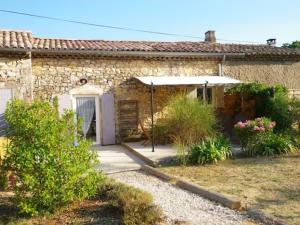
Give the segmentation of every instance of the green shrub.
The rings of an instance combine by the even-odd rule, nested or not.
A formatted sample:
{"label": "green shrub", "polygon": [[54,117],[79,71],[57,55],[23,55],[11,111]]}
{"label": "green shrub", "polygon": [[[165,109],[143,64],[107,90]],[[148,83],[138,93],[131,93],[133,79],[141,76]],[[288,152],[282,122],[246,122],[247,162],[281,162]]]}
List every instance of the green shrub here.
{"label": "green shrub", "polygon": [[276,122],[272,121],[268,118],[263,117],[261,118],[257,118],[253,120],[248,120],[245,122],[240,121],[234,125],[234,134],[239,138],[242,148],[244,148],[247,144],[249,140],[253,138],[256,134],[263,132],[273,132],[274,127],[276,126]]}
{"label": "green shrub", "polygon": [[3,191],[7,189],[8,185],[8,179],[7,174],[4,170],[3,172],[0,168],[0,191]]}
{"label": "green shrub", "polygon": [[162,212],[158,207],[153,204],[152,196],[148,193],[136,188],[115,181],[108,178],[103,184],[99,186],[98,192],[106,195],[112,202],[116,209],[120,210],[122,216],[122,220],[125,225],[153,225],[157,224],[162,221]]}
{"label": "green shrub", "polygon": [[248,154],[248,155],[253,156],[258,156],[256,155],[265,156],[278,155],[293,152],[293,144],[289,136],[279,134],[275,134],[271,132],[264,132],[266,133],[262,133],[258,134],[254,137],[247,143],[246,150]]}
{"label": "green shrub", "polygon": [[295,124],[294,128],[296,128],[295,131],[296,129],[299,136],[300,132],[300,100],[298,99],[292,99],[289,104],[291,114],[290,112],[290,116],[291,116],[294,126]]}
{"label": "green shrub", "polygon": [[[99,180],[101,176],[95,172],[94,167],[96,160],[96,155],[90,149],[90,142],[83,140],[80,136],[75,137],[77,128],[73,118],[75,117],[71,111],[67,111],[60,117],[55,107],[49,103],[45,102],[36,101],[32,103],[28,103],[21,100],[15,100],[9,103],[5,113],[6,119],[9,124],[9,135],[10,141],[4,162],[6,169],[11,171],[13,176],[16,177],[16,184],[14,187],[15,201],[21,213],[32,215],[48,212],[52,212],[71,201],[84,198],[91,195],[95,194],[96,188],[96,184]],[[75,139],[79,144],[74,146]]]}
{"label": "green shrub", "polygon": [[231,147],[229,142],[225,137],[218,135],[220,136],[206,138],[199,143],[191,146],[188,156],[189,162],[192,164],[199,164],[201,165],[211,163],[215,163],[218,161],[224,160],[229,157],[231,156]]}
{"label": "green shrub", "polygon": [[293,118],[290,111],[290,105],[289,100],[287,95],[282,93],[279,93],[275,95],[275,97],[271,100],[270,104],[266,105],[265,108],[266,112],[264,114],[265,116],[270,118],[275,121],[276,121],[276,127],[274,128],[274,132],[279,133],[283,132],[289,129],[291,129],[291,127],[293,123]]}
{"label": "green shrub", "polygon": [[236,108],[242,109],[245,99],[248,101],[253,99],[255,101],[254,108],[254,117],[265,117],[269,118],[274,121],[276,121],[277,125],[274,129],[275,132],[282,132],[290,128],[292,124],[292,119],[289,107],[288,89],[281,85],[271,86],[263,84],[255,83],[249,83],[245,84],[239,84],[232,88],[227,91],[228,94],[240,94],[240,101],[241,106]]}

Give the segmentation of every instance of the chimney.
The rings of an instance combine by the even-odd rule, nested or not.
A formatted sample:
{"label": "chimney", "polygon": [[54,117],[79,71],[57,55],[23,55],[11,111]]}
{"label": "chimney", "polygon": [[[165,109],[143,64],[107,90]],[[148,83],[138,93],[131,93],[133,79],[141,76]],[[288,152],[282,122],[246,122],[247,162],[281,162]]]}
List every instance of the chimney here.
{"label": "chimney", "polygon": [[206,32],[205,35],[205,41],[208,42],[216,42],[215,31],[211,30],[210,30]]}
{"label": "chimney", "polygon": [[267,39],[267,45],[272,46],[276,46],[276,39],[274,38],[269,38],[271,39]]}

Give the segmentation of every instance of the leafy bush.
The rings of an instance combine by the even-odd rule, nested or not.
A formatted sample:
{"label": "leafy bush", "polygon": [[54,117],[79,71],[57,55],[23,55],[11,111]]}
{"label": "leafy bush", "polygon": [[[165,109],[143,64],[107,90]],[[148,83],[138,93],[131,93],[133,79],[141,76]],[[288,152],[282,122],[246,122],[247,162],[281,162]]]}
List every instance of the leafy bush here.
{"label": "leafy bush", "polygon": [[8,145],[9,142],[7,138],[1,137],[0,138],[0,190],[6,190],[8,186],[8,177],[7,172],[3,166],[3,160],[5,156],[6,149]]}
{"label": "leafy bush", "polygon": [[279,134],[275,134],[271,132],[264,132],[266,133],[261,133],[257,135],[248,141],[246,148],[247,153],[251,156],[258,156],[256,155],[264,156],[277,155],[289,153],[293,151],[293,144],[291,140],[288,136]]}
{"label": "leafy bush", "polygon": [[273,130],[277,133],[280,133],[290,129],[293,123],[293,117],[291,116],[290,107],[290,100],[289,100],[287,95],[282,93],[280,93],[275,95],[273,99],[272,98],[271,103],[265,106],[265,111],[264,115],[270,118],[275,121],[276,121],[276,126]]}
{"label": "leafy bush", "polygon": [[154,225],[159,223],[162,219],[162,212],[158,207],[153,204],[152,196],[148,193],[141,190],[115,181],[108,178],[103,184],[99,186],[99,193],[107,195],[117,209],[121,211],[122,220],[125,225]]}
{"label": "leafy bush", "polygon": [[7,173],[0,168],[0,191],[3,191],[7,189],[8,185],[8,180]]}
{"label": "leafy bush", "polygon": [[273,132],[273,128],[276,126],[276,122],[264,117],[262,118],[257,118],[254,120],[248,120],[245,122],[240,121],[234,125],[234,132],[237,137],[238,137],[243,148],[247,145],[248,141],[255,135],[262,132]]}
{"label": "leafy bush", "polygon": [[206,138],[199,143],[191,146],[188,156],[189,162],[192,164],[199,164],[201,165],[211,163],[216,163],[217,161],[224,160],[229,157],[231,156],[231,148],[230,144],[228,140],[222,136],[218,135],[220,136]]}
{"label": "leafy bush", "polygon": [[[292,124],[292,119],[289,108],[289,103],[288,92],[287,88],[281,85],[271,86],[263,84],[255,83],[249,83],[245,84],[240,84],[228,90],[226,94],[238,94],[240,98],[238,102],[239,102],[240,106],[239,107],[235,105],[235,108],[240,108],[240,111],[245,114],[243,107],[245,105],[249,105],[245,103],[254,101],[256,104],[251,104],[254,109],[254,117],[267,117],[272,120],[276,121],[277,125],[274,129],[275,132],[282,132],[290,128]],[[234,113],[240,113],[239,111]]]}
{"label": "leafy bush", "polygon": [[[95,193],[96,189],[96,184],[101,177],[94,171],[94,165],[96,161],[96,154],[89,150],[91,144],[80,137],[75,137],[75,133],[77,128],[74,122],[74,116],[71,111],[67,111],[60,117],[56,108],[49,103],[36,101],[31,104],[20,100],[13,100],[8,106],[5,115],[9,125],[9,137],[11,141],[8,147],[4,163],[6,169],[11,171],[12,175],[16,180],[16,185],[14,185],[15,201],[21,213],[33,215],[46,212],[53,212],[58,208],[76,199],[82,199]],[[76,138],[78,145],[73,145]]]}
{"label": "leafy bush", "polygon": [[292,99],[290,102],[289,106],[290,110],[290,115],[294,125],[295,125],[295,127],[299,136],[300,132],[300,100],[298,99]]}
{"label": "leafy bush", "polygon": [[9,141],[8,139],[4,137],[0,137],[0,158],[1,158],[3,159],[5,155],[6,149],[8,145]]}

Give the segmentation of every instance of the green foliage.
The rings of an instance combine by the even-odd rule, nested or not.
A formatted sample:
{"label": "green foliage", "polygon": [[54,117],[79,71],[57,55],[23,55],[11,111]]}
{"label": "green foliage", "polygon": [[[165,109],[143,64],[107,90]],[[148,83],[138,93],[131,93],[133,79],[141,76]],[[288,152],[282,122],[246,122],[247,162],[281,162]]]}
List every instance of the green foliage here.
{"label": "green foliage", "polygon": [[159,223],[162,219],[162,212],[158,207],[153,204],[152,196],[148,193],[141,190],[115,181],[108,178],[103,184],[99,186],[98,192],[103,194],[107,196],[112,202],[115,207],[120,211],[122,216],[122,220],[125,225],[154,225]]}
{"label": "green foliage", "polygon": [[256,103],[255,106],[255,113],[254,117],[267,117],[275,121],[277,125],[274,130],[276,132],[281,132],[285,130],[290,128],[292,124],[292,120],[290,115],[289,106],[288,92],[287,88],[281,85],[277,85],[272,87],[264,84],[254,83],[249,83],[245,84],[240,84],[228,90],[227,94],[235,93],[239,93],[241,97],[245,99],[254,99]]}
{"label": "green foliage", "polygon": [[246,148],[248,155],[253,156],[258,156],[256,155],[265,156],[278,155],[293,152],[293,146],[292,142],[289,137],[281,134],[275,134],[271,132],[267,132],[263,133],[260,133],[248,141]]}
{"label": "green foliage", "polygon": [[275,121],[272,121],[268,118],[263,117],[261,118],[257,118],[254,120],[248,120],[245,122],[240,121],[234,125],[234,134],[239,138],[242,148],[244,148],[252,137],[261,132],[273,132],[273,128],[274,128],[276,124]]}
{"label": "green foliage", "polygon": [[291,128],[293,122],[293,118],[291,116],[289,104],[289,100],[287,95],[280,93],[279,93],[275,95],[275,97],[271,100],[270,104],[266,105],[264,115],[265,115],[275,121],[276,121],[276,126],[274,129],[275,132],[280,133],[278,132],[283,132]]}
{"label": "green foliage", "polygon": [[188,156],[189,162],[192,164],[199,164],[201,165],[211,163],[217,163],[217,161],[224,160],[229,157],[231,156],[231,147],[229,142],[225,137],[218,135],[220,136],[206,138],[199,143],[191,146]]}
{"label": "green foliage", "polygon": [[296,41],[298,40],[294,41],[291,43],[285,43],[281,46],[283,47],[288,48],[300,48],[300,41]]}
{"label": "green foliage", "polygon": [[202,104],[202,102],[197,99],[187,97],[183,95],[179,95],[171,98],[168,103],[167,106],[168,111],[165,119],[165,123],[167,127],[168,132],[173,135],[183,143],[188,145],[197,142],[203,138],[215,133],[216,119],[215,113],[213,107],[209,105]]}
{"label": "green foliage", "polygon": [[164,120],[160,120],[153,126],[154,132],[155,142],[159,144],[166,144],[171,141],[169,136],[168,129],[167,125],[166,125]]}
{"label": "green foliage", "polygon": [[167,105],[167,110],[166,117],[158,121],[157,126],[163,127],[162,135],[169,137],[173,143],[177,146],[179,158],[185,164],[186,151],[187,147],[198,142],[204,138],[214,134],[217,122],[213,106],[204,104],[197,99],[189,98],[184,95],[178,95],[170,98]]}
{"label": "green foliage", "polygon": [[8,180],[7,173],[0,168],[0,191],[3,191],[7,189],[8,185]]}
{"label": "green foliage", "polygon": [[[53,212],[60,207],[74,200],[83,199],[96,193],[96,184],[102,176],[95,172],[94,167],[96,160],[96,155],[90,149],[90,142],[84,140],[80,137],[74,137],[77,129],[74,119],[73,112],[67,111],[60,117],[55,107],[51,104],[46,102],[36,101],[31,104],[21,100],[13,100],[8,106],[5,113],[9,126],[9,138],[11,140],[6,153],[6,157],[4,162],[6,169],[11,171],[12,175],[16,177],[16,184],[14,187],[15,201],[21,213],[32,215],[48,212]],[[74,146],[75,139],[79,144]]]}
{"label": "green foliage", "polygon": [[290,108],[290,113],[291,119],[293,122],[298,133],[299,136],[300,132],[300,100],[298,99],[292,99],[290,102],[289,106]]}

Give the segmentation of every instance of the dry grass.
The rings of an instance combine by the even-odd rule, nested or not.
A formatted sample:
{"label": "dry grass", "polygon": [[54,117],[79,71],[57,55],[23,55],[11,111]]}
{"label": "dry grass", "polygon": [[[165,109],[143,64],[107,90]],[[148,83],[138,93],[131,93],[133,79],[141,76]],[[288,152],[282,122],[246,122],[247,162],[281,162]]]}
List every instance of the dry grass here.
{"label": "dry grass", "polygon": [[279,218],[291,224],[300,224],[300,153],[297,154],[274,158],[245,158],[225,161],[217,165],[199,166],[188,166],[184,167],[178,166],[163,167],[161,170],[168,173],[191,181],[209,189],[229,196],[233,196],[247,202],[248,206],[252,206],[260,209],[266,213]]}

